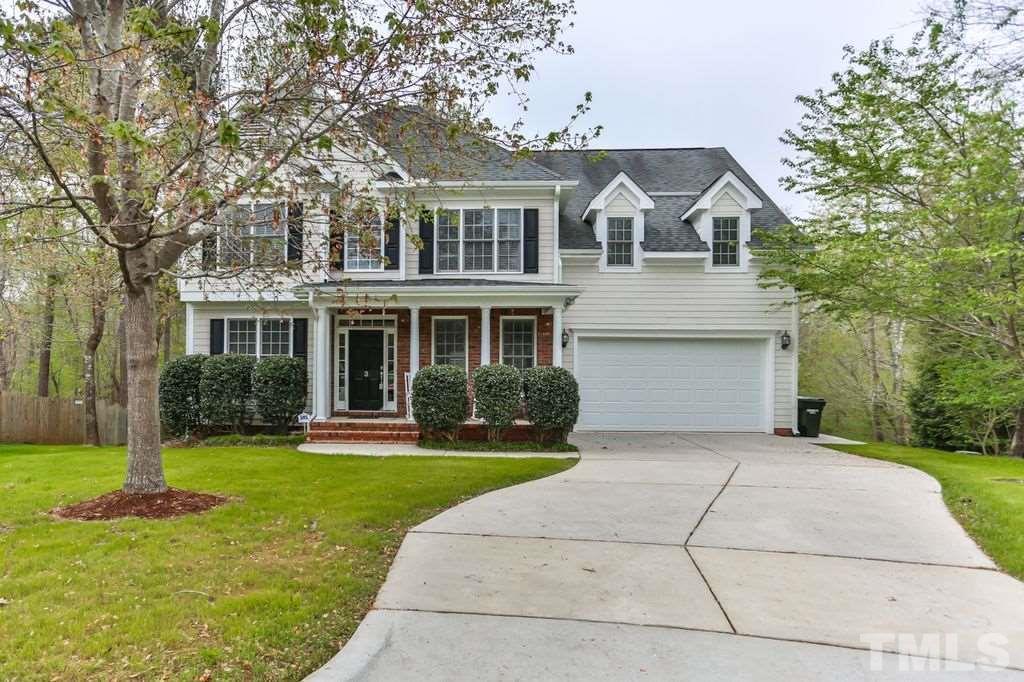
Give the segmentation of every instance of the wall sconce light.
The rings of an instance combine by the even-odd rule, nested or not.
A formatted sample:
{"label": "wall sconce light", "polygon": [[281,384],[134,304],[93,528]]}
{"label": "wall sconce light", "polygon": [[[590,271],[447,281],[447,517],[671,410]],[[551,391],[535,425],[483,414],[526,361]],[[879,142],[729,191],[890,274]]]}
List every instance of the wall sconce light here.
{"label": "wall sconce light", "polygon": [[788,330],[783,332],[780,338],[780,343],[782,350],[788,350],[791,344],[791,337]]}
{"label": "wall sconce light", "polygon": [[561,336],[561,340],[562,348],[566,348],[568,346],[570,338],[569,332],[563,329]]}

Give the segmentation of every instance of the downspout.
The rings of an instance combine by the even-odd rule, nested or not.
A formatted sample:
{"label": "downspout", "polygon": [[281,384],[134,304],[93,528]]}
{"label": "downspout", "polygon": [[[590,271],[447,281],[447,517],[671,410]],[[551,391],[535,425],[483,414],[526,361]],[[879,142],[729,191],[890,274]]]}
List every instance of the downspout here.
{"label": "downspout", "polygon": [[561,185],[556,185],[554,189],[553,212],[553,279],[554,283],[562,283],[562,271],[560,255],[559,237],[560,225],[560,201]]}

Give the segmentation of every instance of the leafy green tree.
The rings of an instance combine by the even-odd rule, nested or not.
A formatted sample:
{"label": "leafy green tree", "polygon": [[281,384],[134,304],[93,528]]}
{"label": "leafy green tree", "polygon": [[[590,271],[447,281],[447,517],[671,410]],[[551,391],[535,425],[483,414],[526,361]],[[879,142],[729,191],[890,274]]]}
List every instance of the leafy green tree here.
{"label": "leafy green tree", "polygon": [[[793,149],[787,188],[816,195],[821,201],[820,213],[800,226],[765,236],[763,284],[795,286],[802,298],[835,315],[879,315],[930,325],[965,341],[975,340],[994,350],[973,366],[989,363],[1003,376],[1024,377],[1024,341],[1019,332],[1024,321],[1024,241],[1020,238],[1024,219],[1024,137],[1015,100],[989,78],[979,78],[971,60],[935,23],[904,50],[889,41],[877,42],[862,52],[846,51],[850,68],[834,76],[832,88],[799,98],[805,109],[800,125],[782,138]],[[1024,403],[1017,403],[1012,453],[1024,457]],[[986,386],[993,395],[1004,390],[998,383]]]}
{"label": "leafy green tree", "polygon": [[[84,231],[115,256],[121,280],[127,369],[128,457],[123,491],[152,494],[166,489],[161,456],[158,399],[159,279],[166,274],[195,277],[210,267],[193,250],[225,221],[225,209],[242,195],[262,194],[287,200],[294,190],[293,178],[307,178],[353,205],[372,193],[371,180],[360,183],[315,170],[339,160],[365,167],[367,179],[379,177],[383,159],[369,137],[411,104],[445,114],[445,123],[421,154],[429,158],[475,153],[471,140],[501,140],[519,157],[533,144],[556,144],[571,137],[568,126],[533,139],[523,134],[521,120],[501,129],[479,112],[505,86],[518,93],[533,74],[535,56],[544,51],[569,51],[560,34],[574,11],[573,0],[312,0],[295,3],[266,0],[197,0],[190,2],[95,0],[37,3],[29,0],[0,8],[0,165],[17,200],[0,210],[0,226],[19,212],[75,212],[64,233]],[[281,278],[269,270],[254,288],[278,287]],[[423,148],[423,137],[407,127],[402,136]]]}

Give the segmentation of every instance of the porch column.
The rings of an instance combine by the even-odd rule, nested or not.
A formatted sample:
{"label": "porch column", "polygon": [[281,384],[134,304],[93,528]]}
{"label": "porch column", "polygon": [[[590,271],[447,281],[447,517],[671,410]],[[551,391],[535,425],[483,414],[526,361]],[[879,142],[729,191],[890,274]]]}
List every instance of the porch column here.
{"label": "porch column", "polygon": [[552,326],[552,341],[553,345],[552,352],[552,364],[556,367],[561,367],[563,363],[562,351],[563,353],[562,343],[563,323],[562,318],[563,310],[560,304],[553,307]]}
{"label": "porch column", "polygon": [[314,409],[316,420],[329,419],[332,415],[331,403],[330,350],[330,324],[331,318],[327,306],[316,306],[315,313],[316,333],[314,351]]}
{"label": "porch column", "polygon": [[480,326],[481,332],[480,349],[480,366],[491,364],[490,342],[491,334],[491,330],[490,326],[491,320],[491,306],[480,306],[481,323]]}
{"label": "porch column", "polygon": [[420,337],[419,316],[420,310],[419,306],[408,305],[410,316],[410,331],[409,354],[409,369],[410,377],[414,377],[419,370],[420,346]]}

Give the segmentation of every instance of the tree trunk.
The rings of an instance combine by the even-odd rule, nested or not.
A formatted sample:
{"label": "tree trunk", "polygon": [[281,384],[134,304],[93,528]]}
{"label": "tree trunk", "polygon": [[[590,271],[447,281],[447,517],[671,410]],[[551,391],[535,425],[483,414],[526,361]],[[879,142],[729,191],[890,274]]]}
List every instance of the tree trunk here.
{"label": "tree trunk", "polygon": [[44,305],[42,318],[41,339],[37,383],[37,396],[42,397],[48,397],[50,393],[50,382],[51,356],[55,316],[54,312],[56,289],[56,275],[47,275],[47,281],[44,296]]}
{"label": "tree trunk", "polygon": [[1024,457],[1024,407],[1017,409],[1015,417],[1015,427],[1010,448],[1010,455],[1016,457]]}
{"label": "tree trunk", "polygon": [[101,445],[99,430],[97,408],[97,393],[96,362],[97,350],[102,340],[105,327],[105,309],[102,302],[94,302],[92,308],[92,327],[89,335],[86,340],[84,363],[84,403],[85,411],[86,443],[95,446]]}
{"label": "tree trunk", "polygon": [[125,316],[123,311],[119,318],[117,328],[117,344],[115,352],[115,359],[111,367],[112,388],[113,400],[123,407],[127,407],[127,394],[126,390],[127,372],[127,359],[125,321]]}
{"label": "tree trunk", "polygon": [[156,287],[153,279],[145,278],[126,291],[123,315],[126,339],[127,374],[126,380],[128,428],[127,448],[128,452],[127,471],[123,489],[127,493],[159,493],[167,489],[163,471],[158,396],[158,365],[156,297]]}
{"label": "tree trunk", "polygon": [[879,366],[877,338],[876,319],[871,317],[869,323],[868,331],[869,353],[869,363],[871,375],[870,412],[874,440],[880,442],[885,440],[882,424],[883,413],[880,395],[881,378]]}
{"label": "tree trunk", "polygon": [[170,361],[171,357],[172,331],[172,326],[173,316],[169,314],[164,322],[162,340],[163,360],[165,364]]}

